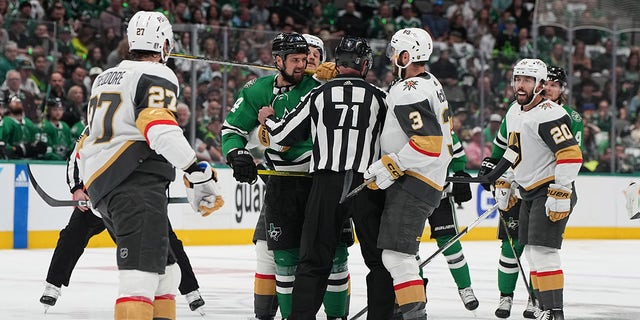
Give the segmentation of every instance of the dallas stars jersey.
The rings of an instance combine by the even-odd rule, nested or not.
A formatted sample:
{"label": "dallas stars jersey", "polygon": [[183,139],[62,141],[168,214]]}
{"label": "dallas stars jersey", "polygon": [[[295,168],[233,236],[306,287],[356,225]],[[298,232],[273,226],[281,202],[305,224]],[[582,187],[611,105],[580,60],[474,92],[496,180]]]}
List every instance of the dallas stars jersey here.
{"label": "dallas stars jersey", "polygon": [[[299,84],[289,87],[286,91],[275,87],[275,82],[277,75],[262,77],[247,83],[240,92],[239,96],[224,122],[222,130],[222,152],[226,155],[231,151],[238,148],[245,148],[251,132],[260,125],[258,121],[258,110],[262,107],[271,105],[274,109],[277,118],[282,118],[287,114],[301,101],[302,97],[316,87],[319,83],[310,76],[305,75]],[[311,152],[312,140],[308,139],[290,146],[285,152],[269,148],[265,149],[265,155],[270,164],[277,170],[302,171],[308,171]]]}
{"label": "dallas stars jersey", "polygon": [[418,76],[400,81],[392,86],[387,97],[388,109],[381,138],[381,148],[382,154],[394,153],[398,155],[400,164],[406,168],[405,174],[397,181],[403,188],[417,197],[432,205],[437,206],[440,201],[441,195],[447,174],[447,168],[451,160],[453,152],[451,130],[451,117],[447,101],[441,84],[431,73],[423,73]]}
{"label": "dallas stars jersey", "polygon": [[2,135],[3,140],[6,144],[7,149],[10,150],[14,146],[23,143],[31,143],[39,140],[40,132],[41,131],[30,119],[25,116],[19,121],[9,116],[7,116],[2,119],[3,124],[1,128],[3,132]]}
{"label": "dallas stars jersey", "polygon": [[520,152],[512,166],[515,176],[515,181],[526,191],[530,191],[553,182],[563,185],[571,184],[575,180],[582,162],[582,154],[571,130],[571,118],[561,106],[551,101],[544,100],[528,111],[522,110],[521,106],[515,103],[509,109],[505,117],[506,129],[508,136],[508,145],[519,145]]}
{"label": "dallas stars jersey", "polygon": [[46,119],[43,123],[43,132],[46,134],[48,147],[47,152],[44,156],[45,160],[67,160],[70,152],[72,149],[75,141],[71,133],[69,126],[64,121],[59,121],[56,125]]}
{"label": "dallas stars jersey", "polygon": [[467,162],[467,158],[465,153],[462,144],[456,134],[452,131],[452,147],[451,149],[452,153],[452,157],[451,161],[449,165],[449,172],[453,172],[464,171]]}
{"label": "dallas stars jersey", "polygon": [[174,116],[178,93],[178,83],[176,75],[163,64],[154,62],[125,60],[116,67],[107,70],[97,77],[92,88],[88,109],[88,134],[81,142],[79,167],[81,176],[94,204],[121,182],[142,164],[146,165],[156,159],[153,172],[172,180],[175,171],[167,162],[178,168],[184,169],[195,161],[195,153],[185,138]]}

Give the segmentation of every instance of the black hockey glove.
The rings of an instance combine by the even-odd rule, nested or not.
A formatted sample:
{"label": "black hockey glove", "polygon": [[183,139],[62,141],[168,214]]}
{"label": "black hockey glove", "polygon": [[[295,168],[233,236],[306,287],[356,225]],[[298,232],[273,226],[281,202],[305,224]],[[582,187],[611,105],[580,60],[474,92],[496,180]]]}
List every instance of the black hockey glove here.
{"label": "black hockey glove", "polygon": [[[499,159],[489,158],[491,157],[487,157],[482,160],[481,166],[478,173],[478,176],[481,176],[486,175],[495,169],[496,164],[499,162]],[[491,191],[491,184],[489,183],[483,183],[482,185],[485,190],[487,191]]]}
{"label": "black hockey glove", "polygon": [[257,168],[253,158],[248,150],[244,149],[235,149],[227,154],[227,160],[230,165],[233,169],[233,175],[235,179],[239,182],[246,182],[252,184],[256,182],[257,178]]}
{"label": "black hockey glove", "polygon": [[21,144],[14,145],[12,149],[12,154],[10,158],[17,159],[22,159],[27,157],[27,148],[24,143],[19,143]]}
{"label": "black hockey glove", "polygon": [[[472,196],[471,189],[469,183],[453,183],[452,191],[452,195],[454,199],[454,202],[460,204],[467,201],[471,200]],[[463,171],[456,171],[453,176],[456,177],[470,177],[472,176]]]}

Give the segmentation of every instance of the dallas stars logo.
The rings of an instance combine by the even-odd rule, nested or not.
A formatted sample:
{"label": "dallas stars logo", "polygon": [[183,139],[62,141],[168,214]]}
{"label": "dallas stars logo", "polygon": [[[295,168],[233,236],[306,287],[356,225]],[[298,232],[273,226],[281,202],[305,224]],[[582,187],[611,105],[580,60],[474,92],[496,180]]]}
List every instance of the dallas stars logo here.
{"label": "dallas stars logo", "polygon": [[403,83],[403,90],[407,90],[416,89],[418,82],[417,80],[408,80]]}
{"label": "dallas stars logo", "polygon": [[506,220],[507,224],[507,228],[511,230],[516,230],[518,227],[519,221],[513,218],[514,217],[510,217]]}
{"label": "dallas stars logo", "polygon": [[270,223],[269,226],[268,233],[269,237],[273,239],[274,241],[278,241],[279,236],[283,233],[282,232],[280,227],[275,227],[273,223]]}

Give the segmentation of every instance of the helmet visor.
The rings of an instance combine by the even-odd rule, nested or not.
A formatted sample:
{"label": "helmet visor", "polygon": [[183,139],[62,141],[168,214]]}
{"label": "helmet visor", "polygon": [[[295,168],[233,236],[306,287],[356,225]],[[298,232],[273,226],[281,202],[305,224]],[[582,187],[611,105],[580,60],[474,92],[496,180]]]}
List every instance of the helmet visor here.
{"label": "helmet visor", "polygon": [[388,44],[386,49],[386,53],[385,53],[387,58],[391,59],[396,56],[396,49],[392,46],[391,42],[390,44]]}

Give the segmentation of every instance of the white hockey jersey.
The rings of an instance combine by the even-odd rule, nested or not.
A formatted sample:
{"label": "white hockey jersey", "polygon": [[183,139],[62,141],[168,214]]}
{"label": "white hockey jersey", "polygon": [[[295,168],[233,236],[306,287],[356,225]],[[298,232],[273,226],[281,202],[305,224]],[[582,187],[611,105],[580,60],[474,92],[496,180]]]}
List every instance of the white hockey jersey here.
{"label": "white hockey jersey", "polygon": [[161,162],[169,162],[168,168],[174,170],[171,165],[183,169],[195,161],[195,153],[184,136],[175,118],[178,90],[178,80],[172,70],[160,63],[125,60],[115,67],[107,70],[98,76],[93,84],[87,112],[89,132],[80,142],[79,170],[94,205],[107,193],[120,183],[147,159],[157,159]]}
{"label": "white hockey jersey", "polygon": [[452,156],[451,115],[447,101],[441,84],[431,73],[423,73],[418,76],[399,81],[390,88],[387,98],[388,107],[381,139],[381,148],[382,154],[394,153],[398,155],[400,164],[405,170],[405,175],[398,179],[398,183],[407,191],[430,204],[437,205],[440,200],[447,174],[447,169]]}
{"label": "white hockey jersey", "polygon": [[516,102],[509,108],[505,117],[508,140],[508,144],[519,146],[520,153],[512,166],[515,176],[515,181],[526,191],[532,191],[537,188],[554,182],[566,186],[571,184],[575,179],[582,164],[582,153],[571,131],[571,119],[563,107],[549,100],[544,100],[528,111],[524,111]]}

